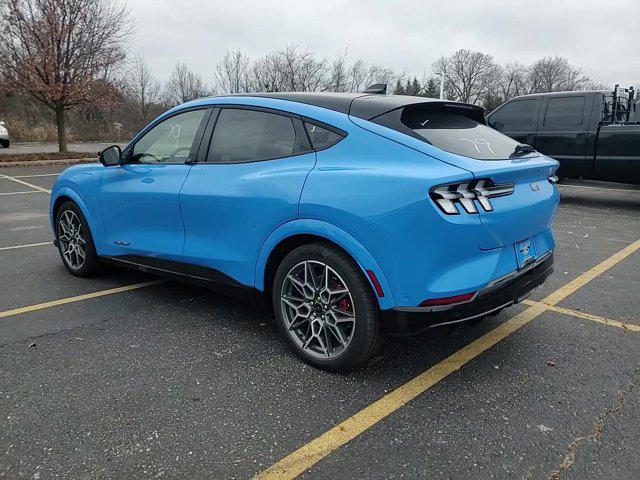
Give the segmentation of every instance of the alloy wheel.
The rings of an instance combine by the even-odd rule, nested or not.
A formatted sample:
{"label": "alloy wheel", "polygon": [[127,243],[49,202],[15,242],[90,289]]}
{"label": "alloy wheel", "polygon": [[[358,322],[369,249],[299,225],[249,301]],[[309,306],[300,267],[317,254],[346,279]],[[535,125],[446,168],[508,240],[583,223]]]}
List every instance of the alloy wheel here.
{"label": "alloy wheel", "polygon": [[61,215],[58,222],[58,239],[60,246],[60,250],[64,259],[68,266],[75,270],[79,270],[84,265],[86,258],[86,239],[84,235],[81,222],[77,214],[72,210],[65,210]]}
{"label": "alloy wheel", "polygon": [[315,260],[309,260],[298,263],[290,270],[284,279],[280,296],[282,311],[288,333],[297,345],[307,354],[315,358],[328,359],[337,357],[347,349],[354,335],[356,318],[353,299],[347,285],[337,272],[326,264]]}

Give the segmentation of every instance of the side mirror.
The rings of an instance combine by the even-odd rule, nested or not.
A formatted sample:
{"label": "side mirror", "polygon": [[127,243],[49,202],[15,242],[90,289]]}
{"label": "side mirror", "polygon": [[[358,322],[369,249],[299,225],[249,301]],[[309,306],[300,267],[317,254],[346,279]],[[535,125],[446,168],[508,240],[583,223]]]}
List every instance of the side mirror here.
{"label": "side mirror", "polygon": [[100,153],[99,158],[100,162],[106,167],[120,165],[122,160],[122,152],[120,146],[114,145],[107,148]]}
{"label": "side mirror", "polygon": [[490,122],[492,121],[488,122],[488,123],[490,127],[498,131],[502,131],[504,127],[504,124],[500,122]]}

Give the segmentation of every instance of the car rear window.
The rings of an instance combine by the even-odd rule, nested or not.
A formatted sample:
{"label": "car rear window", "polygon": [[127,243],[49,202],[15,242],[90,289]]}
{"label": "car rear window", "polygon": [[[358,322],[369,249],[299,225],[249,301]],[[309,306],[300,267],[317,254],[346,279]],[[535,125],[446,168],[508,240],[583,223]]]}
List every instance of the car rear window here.
{"label": "car rear window", "polygon": [[424,140],[440,149],[467,157],[483,160],[497,160],[508,159],[514,152],[519,143],[503,134],[481,123],[482,117],[474,110],[465,111],[462,107],[451,107],[446,104],[438,103],[412,105],[405,107],[400,111],[390,112],[372,121]]}

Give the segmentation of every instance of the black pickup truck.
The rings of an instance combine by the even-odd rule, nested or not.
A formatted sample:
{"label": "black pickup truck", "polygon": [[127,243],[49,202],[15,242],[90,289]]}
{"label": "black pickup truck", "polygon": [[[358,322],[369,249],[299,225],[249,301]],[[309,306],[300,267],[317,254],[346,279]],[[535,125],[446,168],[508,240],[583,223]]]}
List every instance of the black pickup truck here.
{"label": "black pickup truck", "polygon": [[488,125],[524,144],[529,145],[560,162],[558,177],[584,178],[640,184],[640,104],[633,89],[621,89],[617,87],[613,92],[599,91],[585,91],[533,94],[516,97],[506,102],[487,115]]}

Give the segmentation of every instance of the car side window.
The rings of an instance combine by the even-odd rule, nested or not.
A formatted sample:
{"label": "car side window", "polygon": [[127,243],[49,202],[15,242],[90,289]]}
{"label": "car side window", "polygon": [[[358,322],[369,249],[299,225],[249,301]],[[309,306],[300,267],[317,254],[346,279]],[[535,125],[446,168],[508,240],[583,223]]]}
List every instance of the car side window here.
{"label": "car side window", "polygon": [[150,164],[161,163],[183,163],[188,159],[196,134],[207,110],[201,109],[180,113],[160,122],[139,139],[134,146],[132,156],[133,162]]}
{"label": "car side window", "polygon": [[207,162],[216,163],[238,163],[274,159],[293,155],[296,137],[296,133],[292,119],[287,116],[255,110],[223,108],[220,113],[216,123],[207,157]]}
{"label": "car side window", "polygon": [[305,122],[304,124],[312,144],[316,150],[327,148],[336,143],[343,138],[343,136],[327,129],[311,123]]}
{"label": "car side window", "polygon": [[492,125],[499,126],[498,130],[505,132],[523,130],[532,128],[537,99],[529,99],[527,100],[521,100],[513,101],[505,105],[492,115],[490,121]]}
{"label": "car side window", "polygon": [[572,96],[570,97],[557,97],[549,98],[544,121],[544,126],[549,128],[562,127],[574,127],[582,125],[585,100],[585,96]]}

